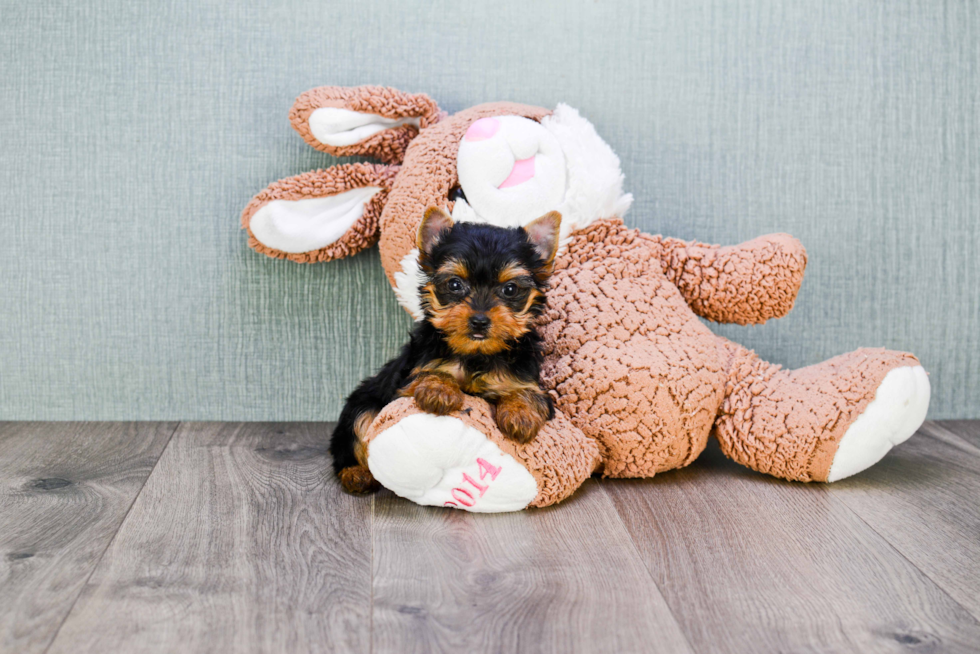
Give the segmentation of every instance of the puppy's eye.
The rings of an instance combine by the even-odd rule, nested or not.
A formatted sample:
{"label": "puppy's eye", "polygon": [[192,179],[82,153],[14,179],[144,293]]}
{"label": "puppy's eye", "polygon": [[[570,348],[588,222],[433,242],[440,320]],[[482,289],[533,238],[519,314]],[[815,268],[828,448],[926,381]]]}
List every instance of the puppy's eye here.
{"label": "puppy's eye", "polygon": [[455,293],[459,293],[464,289],[464,285],[462,281],[456,277],[452,277],[447,283],[447,288],[450,292]]}
{"label": "puppy's eye", "polygon": [[508,282],[502,286],[501,291],[501,295],[506,298],[512,298],[516,296],[520,288],[513,282]]}

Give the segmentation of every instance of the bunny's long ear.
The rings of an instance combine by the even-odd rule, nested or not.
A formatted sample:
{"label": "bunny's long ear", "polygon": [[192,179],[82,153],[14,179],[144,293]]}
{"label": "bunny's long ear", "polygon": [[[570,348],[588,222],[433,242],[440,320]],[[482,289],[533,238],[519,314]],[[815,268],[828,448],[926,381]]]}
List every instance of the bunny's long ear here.
{"label": "bunny's long ear", "polygon": [[270,257],[285,258],[302,263],[326,261],[350,256],[376,243],[379,236],[379,219],[399,166],[357,163],[340,165],[280,180],[272,184],[254,197],[242,213],[242,227],[248,231],[250,247]]}
{"label": "bunny's long ear", "polygon": [[436,123],[444,116],[435,101],[423,94],[406,93],[389,87],[372,86],[346,87],[325,86],[309,90],[297,98],[290,112],[290,120],[293,126],[310,146],[337,156],[369,156],[377,158],[386,163],[400,163],[410,142],[421,129]]}

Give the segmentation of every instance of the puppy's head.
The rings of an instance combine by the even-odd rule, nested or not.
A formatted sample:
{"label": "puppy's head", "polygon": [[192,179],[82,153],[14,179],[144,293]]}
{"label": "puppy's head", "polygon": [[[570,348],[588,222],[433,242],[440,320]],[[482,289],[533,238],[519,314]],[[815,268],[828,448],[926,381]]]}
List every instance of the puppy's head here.
{"label": "puppy's head", "polygon": [[547,281],[552,271],[560,232],[561,215],[553,211],[520,228],[504,228],[472,223],[454,223],[451,217],[437,207],[427,209],[418,233],[419,264],[427,280],[419,290],[425,318],[443,334],[448,345],[455,353],[493,355],[503,350],[532,329],[534,320],[544,308]]}

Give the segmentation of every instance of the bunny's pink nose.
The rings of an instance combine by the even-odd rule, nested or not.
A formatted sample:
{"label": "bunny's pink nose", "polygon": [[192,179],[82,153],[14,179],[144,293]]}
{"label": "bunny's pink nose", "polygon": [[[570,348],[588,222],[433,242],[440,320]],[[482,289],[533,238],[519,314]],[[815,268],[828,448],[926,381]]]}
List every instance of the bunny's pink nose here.
{"label": "bunny's pink nose", "polygon": [[498,131],[500,126],[499,121],[494,118],[482,118],[473,123],[468,129],[465,135],[465,141],[477,141],[489,139]]}

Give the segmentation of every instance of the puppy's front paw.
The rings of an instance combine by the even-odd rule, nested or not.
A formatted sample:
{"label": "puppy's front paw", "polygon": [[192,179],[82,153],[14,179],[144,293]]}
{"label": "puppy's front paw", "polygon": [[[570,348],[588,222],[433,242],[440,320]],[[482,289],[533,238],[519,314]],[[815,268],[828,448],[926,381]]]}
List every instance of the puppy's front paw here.
{"label": "puppy's front paw", "polygon": [[549,407],[546,401],[535,396],[531,397],[521,394],[504,396],[498,403],[496,407],[496,422],[502,433],[512,440],[525,444],[531,441],[537,434],[547,421],[549,416]]}
{"label": "puppy's front paw", "polygon": [[413,385],[412,394],[418,407],[423,411],[437,415],[448,415],[462,408],[464,396],[455,380],[447,376],[430,374],[419,377]]}

